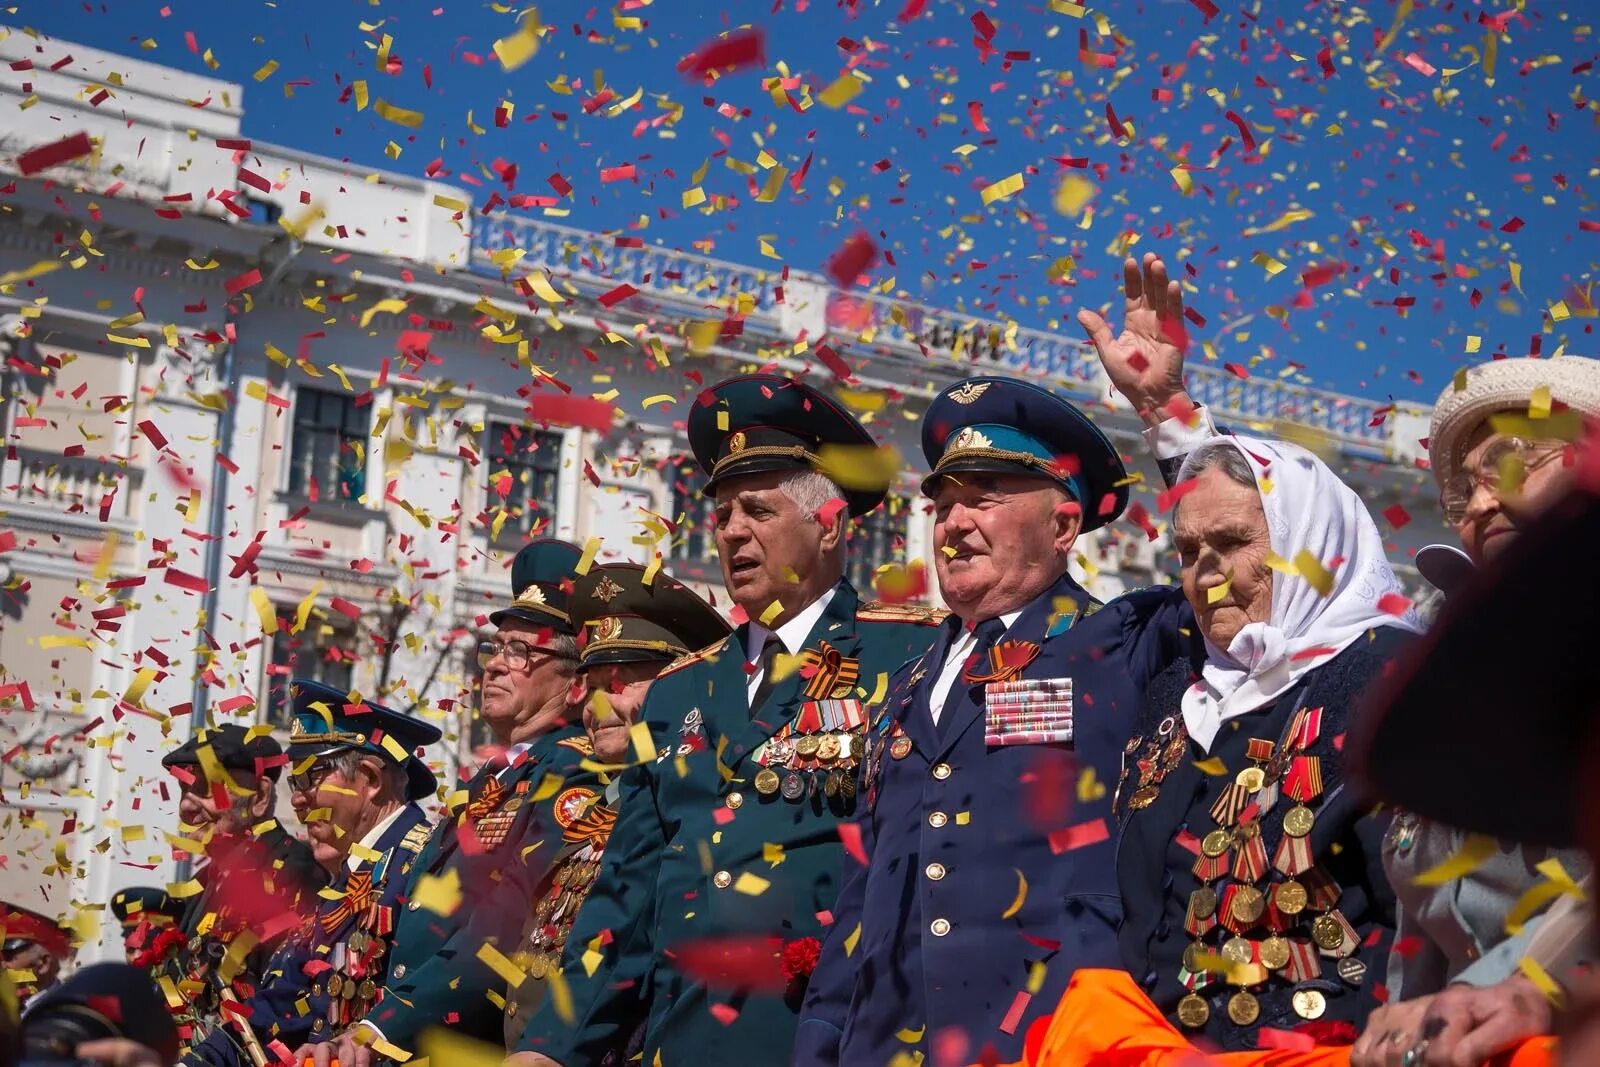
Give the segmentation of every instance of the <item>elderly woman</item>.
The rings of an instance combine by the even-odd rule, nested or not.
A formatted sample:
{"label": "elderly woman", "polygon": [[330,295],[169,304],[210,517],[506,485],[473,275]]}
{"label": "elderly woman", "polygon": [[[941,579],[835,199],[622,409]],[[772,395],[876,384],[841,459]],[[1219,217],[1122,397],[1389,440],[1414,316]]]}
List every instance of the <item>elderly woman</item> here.
{"label": "elderly woman", "polygon": [[1339,749],[1354,699],[1417,629],[1383,553],[1382,538],[1360,499],[1314,456],[1296,446],[1244,437],[1220,437],[1190,452],[1179,473],[1173,532],[1181,557],[1182,589],[1199,621],[1191,654],[1152,681],[1140,731],[1130,743],[1114,806],[1122,825],[1117,874],[1126,914],[1120,938],[1125,965],[1159,1007],[1190,1033],[1229,1050],[1253,1049],[1262,1028],[1350,1038],[1379,1002],[1372,967],[1381,965],[1393,936],[1393,899],[1377,859],[1386,820],[1357,802],[1345,784]]}
{"label": "elderly woman", "polygon": [[[1355,1067],[1392,1063],[1451,1062],[1486,1056],[1549,1024],[1549,1010],[1517,963],[1527,953],[1559,981],[1590,951],[1575,909],[1565,900],[1508,931],[1508,914],[1542,878],[1537,866],[1554,858],[1575,879],[1589,868],[1582,856],[1498,841],[1470,872],[1441,886],[1417,886],[1417,875],[1462,852],[1466,834],[1399,812],[1383,843],[1384,866],[1399,898],[1397,947],[1384,969],[1389,1005],[1375,1014],[1352,1056]],[[1436,405],[1429,437],[1430,458],[1446,519],[1453,525],[1468,557],[1442,545],[1418,554],[1419,568],[1446,591],[1469,574],[1472,565],[1490,562],[1526,523],[1563,489],[1583,417],[1600,417],[1600,362],[1588,358],[1496,360],[1469,370],[1443,392]],[[1205,410],[1193,404],[1184,389],[1182,292],[1158,256],[1146,255],[1142,264],[1130,259],[1124,265],[1127,320],[1119,337],[1095,311],[1078,314],[1115,388],[1133,405],[1149,428],[1145,437],[1164,465],[1215,433]]]}

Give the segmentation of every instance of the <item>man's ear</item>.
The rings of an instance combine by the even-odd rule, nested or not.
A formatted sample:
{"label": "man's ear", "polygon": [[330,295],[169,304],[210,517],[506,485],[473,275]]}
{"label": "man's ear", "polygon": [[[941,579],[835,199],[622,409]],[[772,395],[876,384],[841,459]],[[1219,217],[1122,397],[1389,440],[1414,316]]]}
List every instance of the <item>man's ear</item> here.
{"label": "man's ear", "polygon": [[848,504],[841,498],[835,497],[827,502],[818,512],[816,520],[823,528],[820,546],[824,552],[830,552],[843,543],[845,536],[845,527],[849,519]]}
{"label": "man's ear", "polygon": [[384,763],[379,757],[364,755],[359,762],[360,783],[363,790],[374,797],[381,793],[384,781]]}
{"label": "man's ear", "polygon": [[255,792],[250,801],[248,809],[253,819],[258,823],[270,817],[274,813],[276,797],[275,791],[276,781],[272,775],[264,774],[256,781]]}
{"label": "man's ear", "polygon": [[1082,528],[1083,515],[1081,506],[1076,500],[1068,499],[1057,503],[1052,512],[1052,523],[1054,534],[1054,541],[1058,552],[1064,555],[1070,552]]}

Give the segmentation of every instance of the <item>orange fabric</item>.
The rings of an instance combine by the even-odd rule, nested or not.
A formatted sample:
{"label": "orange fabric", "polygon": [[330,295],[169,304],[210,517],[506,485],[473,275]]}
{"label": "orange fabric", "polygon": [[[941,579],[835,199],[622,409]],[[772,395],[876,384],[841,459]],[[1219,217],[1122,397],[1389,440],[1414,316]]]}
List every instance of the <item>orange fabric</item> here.
{"label": "orange fabric", "polygon": [[[1178,1033],[1124,971],[1084,969],[1075,974],[1054,1014],[1035,1023],[1026,1038],[1023,1059],[1006,1067],[1264,1067],[1348,1067],[1349,1048],[1282,1049],[1204,1054]],[[1527,1040],[1514,1053],[1497,1057],[1493,1067],[1556,1067],[1556,1043],[1548,1037]]]}

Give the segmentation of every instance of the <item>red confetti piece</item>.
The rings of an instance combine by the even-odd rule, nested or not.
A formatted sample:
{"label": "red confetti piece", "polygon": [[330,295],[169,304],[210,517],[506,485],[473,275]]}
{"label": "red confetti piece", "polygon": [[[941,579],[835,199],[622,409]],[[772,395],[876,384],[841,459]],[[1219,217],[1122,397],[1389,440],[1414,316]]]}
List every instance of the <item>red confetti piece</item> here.
{"label": "red confetti piece", "polygon": [[1250,377],[1248,370],[1240,364],[1228,362],[1224,364],[1224,370],[1242,380],[1248,380]]}
{"label": "red confetti piece", "polygon": [[1315,1047],[1315,1042],[1311,1035],[1276,1029],[1264,1028],[1257,1033],[1257,1047],[1293,1051],[1308,1052]]}
{"label": "red confetti piece", "polygon": [[927,0],[908,0],[897,16],[897,20],[902,23],[908,23],[922,13],[927,4]]}
{"label": "red confetti piece", "polygon": [[610,403],[589,398],[540,393],[530,398],[527,409],[531,419],[537,423],[575,426],[594,430],[598,432],[607,432],[612,428],[615,410]]}
{"label": "red confetti piece", "polygon": [[846,501],[836,497],[826,502],[818,512],[818,521],[824,526],[831,526],[836,516],[847,507]]}
{"label": "red confetti piece", "polygon": [[1382,512],[1383,516],[1391,525],[1396,530],[1403,528],[1410,523],[1411,517],[1406,509],[1400,503],[1395,503]]}
{"label": "red confetti piece", "polygon": [[1198,478],[1192,478],[1159,493],[1157,501],[1157,510],[1161,513],[1168,513],[1185,496],[1194,490],[1198,484]]}
{"label": "red confetti piece", "polygon": [[167,445],[168,441],[152,420],[144,420],[138,423],[138,428],[141,432],[152,444],[157,450],[164,449]]}
{"label": "red confetti piece", "polygon": [[1438,70],[1426,61],[1417,52],[1410,52],[1404,58],[1404,63],[1424,76],[1432,77]]}
{"label": "red confetti piece", "polygon": [[1219,8],[1210,0],[1189,0],[1200,11],[1203,16],[1203,23],[1208,24],[1212,18],[1219,14]]}
{"label": "red confetti piece", "polygon": [[[208,591],[209,587],[204,577],[190,574],[170,567],[164,571],[164,583],[194,592],[203,594]],[[226,807],[226,803],[222,806]]]}
{"label": "red confetti piece", "polygon": [[609,310],[619,303],[637,294],[639,290],[625,283],[599,297],[600,303]]}
{"label": "red confetti piece", "polygon": [[877,262],[878,248],[870,236],[864,233],[859,233],[848,241],[829,258],[825,268],[828,275],[841,288],[848,288],[856,284],[857,278]]}
{"label": "red confetti piece", "polygon": [[722,990],[743,989],[768,993],[781,993],[788,983],[782,971],[782,939],[761,934],[749,934],[699,939],[679,944],[667,950],[678,970],[699,980],[709,988]]}
{"label": "red confetti piece", "polygon": [[999,1027],[1002,1032],[1009,1035],[1014,1033],[1031,999],[1031,995],[1025,990],[1018,990],[1010,1006]]}
{"label": "red confetti piece", "polygon": [[764,32],[758,28],[735,32],[706,44],[679,62],[678,68],[681,72],[703,78],[714,72],[721,74],[749,67],[766,65]]}
{"label": "red confetti piece", "polygon": [[1412,602],[1401,594],[1391,592],[1383,595],[1377,602],[1378,610],[1397,617],[1405,615],[1412,607]]}
{"label": "red confetti piece", "polygon": [[259,268],[253,268],[225,282],[225,290],[230,297],[252,286],[259,284],[262,280],[262,275]]}
{"label": "red confetti piece", "polygon": [[92,145],[86,132],[79,132],[55,142],[39,146],[22,153],[17,160],[18,169],[23,176],[28,176],[72,160],[89,155],[92,151]]}
{"label": "red confetti piece", "polygon": [[862,841],[860,824],[853,822],[844,822],[837,825],[837,830],[842,844],[846,853],[863,867],[868,866],[868,859]]}
{"label": "red confetti piece", "polygon": [[633,180],[636,176],[635,165],[631,163],[615,167],[602,168],[600,174],[602,184],[620,181]]}
{"label": "red confetti piece", "polygon": [[855,377],[850,367],[836,351],[826,344],[818,347],[818,357],[833,375],[841,382],[849,382]]}
{"label": "red confetti piece", "polygon": [[1048,837],[1048,843],[1053,853],[1057,855],[1108,840],[1109,832],[1104,819],[1097,819],[1090,822],[1080,824],[1052,832]]}

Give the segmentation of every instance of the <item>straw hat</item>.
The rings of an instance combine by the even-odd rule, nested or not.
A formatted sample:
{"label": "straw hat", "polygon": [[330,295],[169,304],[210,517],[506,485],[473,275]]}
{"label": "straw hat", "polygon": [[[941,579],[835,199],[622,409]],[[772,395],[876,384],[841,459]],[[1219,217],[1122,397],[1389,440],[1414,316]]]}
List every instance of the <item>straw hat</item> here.
{"label": "straw hat", "polygon": [[1444,390],[1433,408],[1429,437],[1429,458],[1436,482],[1442,487],[1459,468],[1465,440],[1484,419],[1495,413],[1516,411],[1527,413],[1535,389],[1548,386],[1552,401],[1600,418],[1600,360],[1566,355],[1548,359],[1521,358],[1490,361],[1465,370],[1466,387],[1458,389],[1454,382]]}

